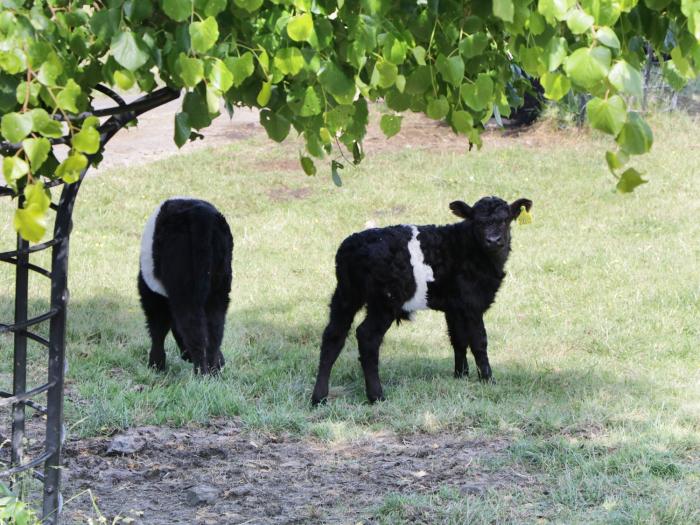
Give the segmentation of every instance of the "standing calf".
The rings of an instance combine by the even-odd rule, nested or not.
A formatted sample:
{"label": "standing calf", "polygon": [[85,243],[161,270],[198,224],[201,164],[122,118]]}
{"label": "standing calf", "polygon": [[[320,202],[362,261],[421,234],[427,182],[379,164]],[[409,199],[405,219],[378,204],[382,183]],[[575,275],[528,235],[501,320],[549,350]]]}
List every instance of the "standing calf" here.
{"label": "standing calf", "polygon": [[510,222],[519,216],[522,205],[529,210],[533,203],[527,199],[518,199],[510,205],[498,197],[481,198],[472,208],[462,201],[451,202],[450,207],[454,214],[464,219],[459,223],[442,226],[420,226],[406,225],[370,229],[351,235],[342,242],[336,254],[337,286],[330,303],[330,319],[322,337],[319,370],[312,398],[313,405],[323,402],[328,395],[330,371],[343,347],[346,337],[357,311],[365,305],[368,313],[356,332],[368,399],[371,403],[384,398],[378,373],[379,349],[385,333],[393,322],[410,319],[416,310],[429,309],[444,311],[455,360],[455,378],[468,375],[466,348],[471,347],[481,380],[489,380],[492,374],[487,355],[487,338],[482,316],[492,303],[505,275],[504,267],[510,251]]}
{"label": "standing calf", "polygon": [[185,198],[172,198],[161,203],[148,220],[142,237],[138,283],[140,297],[152,343],[148,365],[162,371],[165,367],[164,339],[171,329],[183,359],[193,362],[195,371],[205,374],[218,372],[224,365],[224,358],[220,350],[231,286],[233,239],[225,218],[209,203],[201,200]]}

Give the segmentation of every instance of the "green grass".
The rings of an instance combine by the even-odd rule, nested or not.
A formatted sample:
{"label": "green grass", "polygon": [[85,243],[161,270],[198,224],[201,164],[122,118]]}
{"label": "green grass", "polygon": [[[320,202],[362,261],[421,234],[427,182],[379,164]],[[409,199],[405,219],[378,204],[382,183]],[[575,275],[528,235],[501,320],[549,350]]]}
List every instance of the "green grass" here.
{"label": "green grass", "polygon": [[[529,147],[524,140],[503,141],[472,153],[402,150],[370,155],[358,169],[345,169],[343,189],[335,189],[326,175],[307,179],[299,170],[283,169],[296,152],[257,138],[129,169],[120,169],[88,178],[79,194],[71,252],[71,299],[68,334],[69,372],[67,415],[72,434],[89,436],[141,424],[181,425],[221,416],[239,416],[249,428],[333,441],[349,440],[376,432],[458,432],[468,437],[506,438],[511,444],[501,469],[516,464],[540,480],[528,493],[499,494],[464,498],[445,489],[434,495],[390,496],[377,512],[385,523],[415,523],[423,513],[445,523],[536,521],[538,516],[564,523],[631,523],[688,524],[700,522],[700,326],[697,321],[700,304],[700,186],[697,124],[681,116],[655,121],[656,142],[652,154],[635,161],[652,181],[631,195],[617,195],[602,156],[607,144],[594,137],[552,134],[542,146]],[[506,281],[486,319],[495,384],[452,379],[452,354],[440,314],[427,312],[389,331],[382,348],[380,372],[388,401],[367,406],[355,338],[351,336],[332,373],[330,404],[315,411],[308,406],[318,358],[318,346],[334,284],[333,255],[340,240],[372,219],[380,224],[452,222],[447,204],[458,197],[471,202],[485,194],[533,199],[534,224],[513,229],[513,248]],[[139,240],[144,221],[158,202],[171,195],[192,195],[211,200],[227,217],[234,234],[234,283],[223,349],[228,364],[220,379],[196,379],[168,338],[168,373],[160,375],[146,368],[148,342],[136,292]],[[308,191],[306,198],[278,201],[269,195],[281,186]],[[10,286],[0,285],[0,318],[11,317]],[[0,283],[13,283],[5,268],[0,268]],[[11,339],[0,338],[4,356]],[[1,365],[6,379],[10,360]]]}

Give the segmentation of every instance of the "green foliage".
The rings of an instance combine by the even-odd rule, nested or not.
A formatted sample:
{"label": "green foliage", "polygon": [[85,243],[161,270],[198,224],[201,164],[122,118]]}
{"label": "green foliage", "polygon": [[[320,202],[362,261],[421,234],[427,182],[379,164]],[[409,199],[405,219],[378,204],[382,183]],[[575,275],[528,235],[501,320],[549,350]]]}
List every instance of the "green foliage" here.
{"label": "green foliage", "polygon": [[402,117],[393,115],[382,115],[380,122],[380,127],[383,132],[388,139],[400,132],[401,126]]}
{"label": "green foliage", "polygon": [[36,515],[34,511],[25,503],[11,495],[9,496],[4,496],[0,498],[0,525],[40,525],[41,521]]}
{"label": "green foliage", "polygon": [[[559,100],[572,91],[596,96],[595,109],[604,111],[590,122],[615,138],[622,149],[635,154],[648,150],[652,142],[640,118],[627,115],[620,131],[621,112],[632,107],[624,97],[641,97],[641,69],[647,56],[646,43],[664,60],[664,73],[671,84],[679,88],[695,76],[700,64],[700,2],[693,0],[605,1],[542,0],[531,2],[499,0],[465,9],[461,2],[391,2],[387,0],[345,1],[182,0],[90,2],[89,0],[35,2],[5,1],[0,16],[0,110],[2,114],[2,139],[17,146],[3,165],[4,179],[19,193],[46,176],[73,180],[84,155],[99,152],[96,130],[82,131],[81,113],[92,109],[90,94],[97,83],[149,92],[156,88],[156,78],[173,88],[187,91],[177,118],[175,139],[178,146],[190,139],[192,129],[207,127],[218,114],[218,98],[231,106],[261,107],[261,120],[271,138],[283,141],[292,127],[305,138],[309,155],[320,158],[340,147],[359,153],[367,126],[367,102],[383,99],[393,111],[417,110],[435,119],[446,119],[454,129],[479,146],[483,123],[493,114],[500,115],[521,98],[527,83],[514,79],[514,62],[541,81],[547,98]],[[38,139],[57,139],[65,133],[69,135],[74,160],[59,173],[37,172],[47,144]],[[385,118],[383,127],[393,131],[394,124]]]}

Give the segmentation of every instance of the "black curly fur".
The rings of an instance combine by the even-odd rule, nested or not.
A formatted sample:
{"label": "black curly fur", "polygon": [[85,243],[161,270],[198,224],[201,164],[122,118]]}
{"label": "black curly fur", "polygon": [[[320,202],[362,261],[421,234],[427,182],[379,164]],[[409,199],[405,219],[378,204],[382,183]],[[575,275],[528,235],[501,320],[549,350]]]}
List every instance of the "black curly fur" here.
{"label": "black curly fur", "polygon": [[[465,219],[459,223],[442,226],[418,226],[418,236],[425,263],[432,268],[434,281],[428,283],[427,307],[445,313],[448,331],[455,355],[455,377],[468,375],[466,348],[471,347],[481,380],[488,380],[492,374],[487,355],[487,339],[482,316],[493,302],[505,275],[504,266],[510,252],[510,222],[518,216],[522,205],[529,210],[533,202],[522,198],[509,205],[496,197],[487,197],[478,201],[473,208],[459,200],[450,204],[453,213]],[[336,254],[337,286],[331,300],[329,322],[323,334],[318,375],[311,402],[316,405],[327,397],[330,371],[342,348],[355,315],[360,308],[366,305],[367,315],[356,331],[368,399],[373,402],[384,398],[378,374],[378,352],[384,335],[392,323],[409,318],[410,312],[404,311],[403,306],[416,293],[416,284],[407,246],[412,236],[411,226],[401,225],[367,230],[351,235],[342,242]]]}
{"label": "black curly fur", "polygon": [[231,288],[233,239],[227,222],[214,206],[205,201],[193,199],[172,199],[163,203],[156,221],[153,244],[154,273],[167,291],[168,297],[156,293],[147,286],[140,270],[138,278],[138,289],[152,343],[148,365],[160,370],[165,368],[164,340],[171,328],[183,359],[193,362],[195,370],[204,374],[217,372],[224,364],[224,358],[220,350]]}

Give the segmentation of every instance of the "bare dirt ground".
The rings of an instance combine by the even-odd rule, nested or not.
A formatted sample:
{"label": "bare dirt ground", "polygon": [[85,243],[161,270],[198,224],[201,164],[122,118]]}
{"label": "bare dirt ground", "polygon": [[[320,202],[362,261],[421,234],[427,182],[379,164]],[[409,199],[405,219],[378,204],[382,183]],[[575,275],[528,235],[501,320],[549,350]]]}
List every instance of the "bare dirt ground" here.
{"label": "bare dirt ground", "polygon": [[[482,464],[505,454],[506,441],[468,441],[454,435],[413,435],[403,438],[387,433],[359,443],[332,445],[290,437],[246,433],[235,420],[216,421],[207,428],[179,428],[145,427],[128,430],[127,443],[143,449],[132,454],[109,453],[110,438],[95,438],[68,442],[66,450],[65,498],[81,494],[64,506],[65,523],[84,523],[89,515],[95,517],[90,496],[84,490],[90,489],[101,512],[111,521],[116,516],[132,518],[137,523],[156,525],[175,524],[290,524],[323,523],[333,524],[374,523],[373,510],[386,495],[394,493],[432,493],[445,486],[453,487],[464,495],[482,495],[489,491],[507,488],[511,491],[534,482],[528,475],[507,469],[491,472]],[[416,523],[430,523],[430,517],[416,516]]]}

